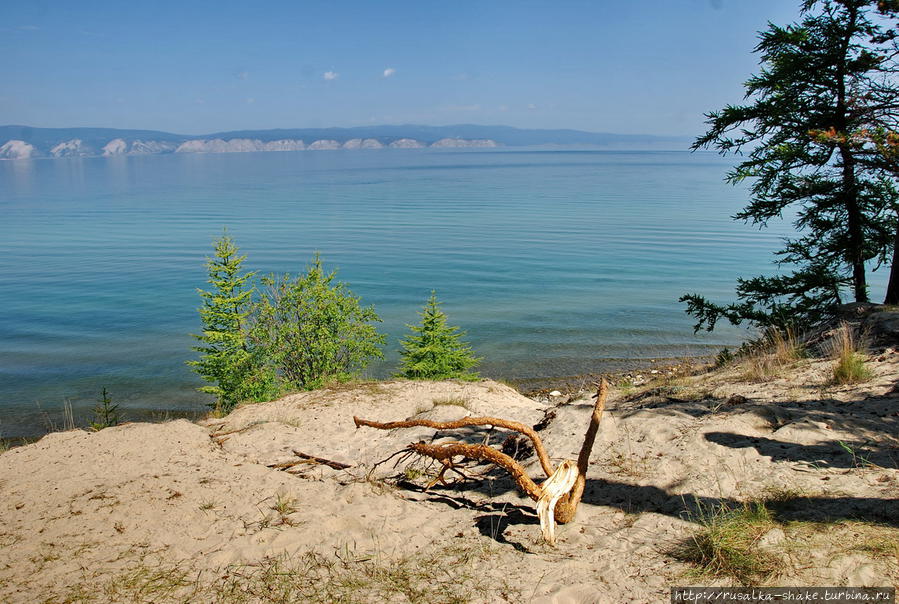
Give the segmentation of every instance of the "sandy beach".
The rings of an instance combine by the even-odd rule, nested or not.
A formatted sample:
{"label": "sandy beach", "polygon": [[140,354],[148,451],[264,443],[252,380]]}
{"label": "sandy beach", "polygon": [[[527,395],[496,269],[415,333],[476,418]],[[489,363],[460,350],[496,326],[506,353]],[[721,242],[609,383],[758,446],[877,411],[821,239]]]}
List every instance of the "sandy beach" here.
{"label": "sandy beach", "polygon": [[[507,601],[550,602],[663,602],[674,585],[740,585],[735,577],[703,575],[683,553],[722,508],[762,502],[772,517],[752,543],[770,564],[742,584],[881,586],[899,584],[899,469],[899,354],[888,348],[869,358],[873,378],[852,387],[829,384],[832,360],[801,360],[762,380],[747,377],[745,364],[691,376],[659,375],[644,386],[613,385],[591,460],[583,501],[573,522],[556,527],[556,546],[543,543],[532,500],[519,493],[507,473],[485,465],[463,469],[468,480],[449,472],[449,484],[424,489],[439,469],[432,460],[409,455],[378,464],[411,443],[457,441],[500,445],[507,431],[468,428],[441,432],[421,427],[386,431],[354,427],[353,415],[381,422],[413,418],[447,421],[469,416],[495,416],[537,426],[553,462],[577,457],[592,408],[591,392],[533,400],[498,382],[386,382],[355,384],[287,396],[274,402],[242,406],[226,417],[199,422],[131,423],[91,433],[80,430],[48,434],[38,442],[0,453],[0,600],[7,602]],[[521,460],[531,477],[543,480],[536,456]]]}

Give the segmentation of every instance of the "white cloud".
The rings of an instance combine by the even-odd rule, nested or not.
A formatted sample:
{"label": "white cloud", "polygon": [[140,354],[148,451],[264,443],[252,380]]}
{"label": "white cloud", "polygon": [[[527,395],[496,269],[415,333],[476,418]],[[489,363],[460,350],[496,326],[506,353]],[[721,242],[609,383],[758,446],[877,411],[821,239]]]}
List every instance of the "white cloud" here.
{"label": "white cloud", "polygon": [[392,76],[396,73],[396,69],[392,67],[387,67],[383,72],[383,76],[384,78],[388,78]]}
{"label": "white cloud", "polygon": [[246,102],[247,104],[251,104],[255,103],[255,99],[254,97],[250,97],[246,99]]}
{"label": "white cloud", "polygon": [[339,76],[340,75],[336,72],[332,71],[328,71],[323,74],[323,79],[327,81],[331,81],[336,80]]}
{"label": "white cloud", "polygon": [[508,105],[500,105],[498,108],[499,111],[503,112],[507,112],[509,109]]}
{"label": "white cloud", "polygon": [[532,103],[527,105],[527,109],[531,110],[535,110],[537,109],[537,105]]}
{"label": "white cloud", "polygon": [[236,73],[236,77],[241,80],[247,80],[249,76],[249,72],[245,70],[244,71],[240,71]]}

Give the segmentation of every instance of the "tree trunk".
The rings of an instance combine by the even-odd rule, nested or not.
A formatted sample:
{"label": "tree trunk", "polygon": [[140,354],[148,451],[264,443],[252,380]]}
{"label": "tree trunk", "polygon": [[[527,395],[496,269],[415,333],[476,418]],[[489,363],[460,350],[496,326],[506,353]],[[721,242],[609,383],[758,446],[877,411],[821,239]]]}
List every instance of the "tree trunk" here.
{"label": "tree trunk", "polygon": [[854,294],[855,302],[869,302],[868,298],[863,249],[862,217],[858,202],[858,188],[855,170],[857,161],[848,145],[840,145],[842,164],[842,192],[847,213],[848,247],[848,260],[852,267]]}
{"label": "tree trunk", "polygon": [[[842,185],[842,193],[847,214],[848,245],[847,260],[852,267],[855,302],[868,302],[868,297],[864,261],[864,245],[862,223],[863,218],[859,205],[859,195],[856,171],[856,158],[847,139],[838,145],[841,157]],[[846,79],[848,70],[847,61],[849,57],[849,49],[852,37],[858,22],[859,10],[855,4],[847,4],[847,24],[840,50],[840,62],[837,68],[837,86],[836,129],[842,136],[848,137],[850,129]]]}
{"label": "tree trunk", "polygon": [[895,305],[899,304],[899,223],[897,223],[897,228],[894,243],[893,257],[890,275],[884,304]]}

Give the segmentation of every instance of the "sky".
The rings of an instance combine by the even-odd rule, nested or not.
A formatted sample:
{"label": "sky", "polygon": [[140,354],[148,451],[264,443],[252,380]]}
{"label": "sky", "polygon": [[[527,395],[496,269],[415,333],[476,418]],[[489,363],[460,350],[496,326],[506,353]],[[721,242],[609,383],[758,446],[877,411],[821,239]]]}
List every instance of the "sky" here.
{"label": "sky", "polygon": [[799,0],[529,0],[383,1],[360,0],[154,1],[0,1],[0,123],[48,127],[97,127],[140,128],[190,134],[242,129],[291,128],[393,124],[496,124],[527,128],[569,128],[599,132],[694,136],[703,131],[704,113],[743,99],[742,84],[759,66],[752,50],[768,21],[781,24],[797,20]]}

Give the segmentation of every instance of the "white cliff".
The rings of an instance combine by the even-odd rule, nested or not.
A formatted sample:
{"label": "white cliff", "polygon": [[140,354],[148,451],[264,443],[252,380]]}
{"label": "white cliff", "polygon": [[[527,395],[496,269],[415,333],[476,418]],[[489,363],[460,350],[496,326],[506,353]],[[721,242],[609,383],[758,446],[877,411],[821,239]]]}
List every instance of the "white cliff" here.
{"label": "white cliff", "polygon": [[174,143],[150,140],[150,141],[136,140],[132,142],[128,153],[136,155],[150,154],[167,153],[174,151],[176,147]]}
{"label": "white cliff", "polygon": [[335,140],[327,139],[317,140],[310,144],[307,148],[309,150],[335,150],[340,148],[341,146],[339,142]]}
{"label": "white cliff", "polygon": [[27,142],[19,140],[9,140],[0,147],[0,159],[27,159],[36,155],[36,149]]}
{"label": "white cliff", "polygon": [[[255,139],[236,138],[227,140],[219,139],[194,139],[183,142],[175,149],[175,153],[228,153],[274,151],[297,151],[306,148],[302,140],[287,139],[265,142]],[[309,148],[313,148],[311,144]]]}
{"label": "white cliff", "polygon": [[305,149],[304,140],[286,139],[271,141],[263,144],[262,149],[264,151],[299,151]]}
{"label": "white cliff", "polygon": [[442,148],[493,148],[499,146],[496,142],[490,139],[472,139],[450,138],[443,138],[431,144],[431,147]]}
{"label": "white cliff", "polygon": [[127,144],[125,140],[120,138],[116,138],[108,142],[102,149],[102,156],[108,156],[121,155],[127,152]]}
{"label": "white cliff", "polygon": [[390,143],[389,146],[390,148],[411,149],[417,149],[425,147],[422,143],[414,139],[406,138],[402,138],[397,140]]}
{"label": "white cliff", "polygon": [[83,144],[81,139],[72,139],[70,140],[64,141],[56,145],[50,150],[50,154],[54,157],[77,157],[89,155],[92,153]]}

